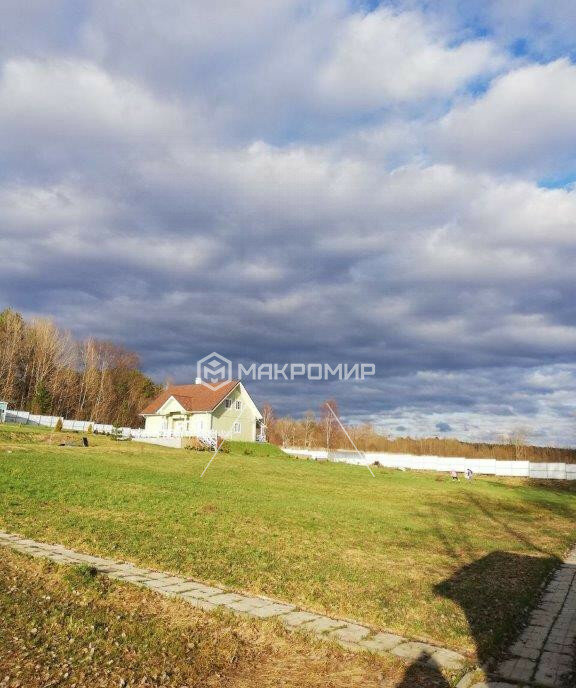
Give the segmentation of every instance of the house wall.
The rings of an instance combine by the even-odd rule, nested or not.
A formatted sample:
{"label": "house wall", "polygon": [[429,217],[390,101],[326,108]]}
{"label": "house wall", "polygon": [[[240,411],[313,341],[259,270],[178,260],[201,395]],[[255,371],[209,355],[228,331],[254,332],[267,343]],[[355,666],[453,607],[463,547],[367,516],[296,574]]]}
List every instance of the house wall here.
{"label": "house wall", "polygon": [[165,403],[159,410],[159,415],[165,415],[171,413],[176,412],[184,414],[185,412],[179,402],[172,398],[169,398]]}
{"label": "house wall", "polygon": [[198,434],[211,430],[211,413],[185,413],[181,411],[179,405],[171,404],[162,410],[164,413],[145,417],[145,429],[146,433],[155,436],[159,435],[162,430],[174,431],[173,430]]}
{"label": "house wall", "polygon": [[145,419],[145,432],[153,436],[159,434],[163,427],[164,418],[158,414],[153,416],[147,416]]}
{"label": "house wall", "polygon": [[210,413],[196,413],[194,414],[189,414],[189,430],[195,433],[201,434],[210,430],[212,425],[212,418]]}
{"label": "house wall", "polygon": [[[230,408],[226,408],[224,401],[213,411],[212,426],[219,434],[225,434],[230,440],[256,441],[256,425],[257,413],[253,404],[248,394],[240,383],[229,396],[233,403]],[[231,431],[235,422],[240,422],[241,430],[238,434]],[[242,401],[242,408],[239,412],[234,405],[237,400]]]}

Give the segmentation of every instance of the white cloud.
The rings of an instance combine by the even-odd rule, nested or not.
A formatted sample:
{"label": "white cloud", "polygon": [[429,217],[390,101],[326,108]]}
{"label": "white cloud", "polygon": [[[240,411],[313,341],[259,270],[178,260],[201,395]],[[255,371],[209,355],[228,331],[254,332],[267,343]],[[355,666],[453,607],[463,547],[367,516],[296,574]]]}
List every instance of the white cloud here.
{"label": "white cloud", "polygon": [[36,186],[20,184],[0,187],[0,219],[5,233],[17,236],[23,233],[27,235],[46,235],[47,233],[60,231],[64,228],[74,226],[88,229],[104,223],[115,215],[116,207],[110,200],[95,196],[86,191],[68,184],[60,184],[53,186]]}
{"label": "white cloud", "polygon": [[455,108],[445,116],[433,134],[432,150],[466,167],[489,169],[501,172],[522,172],[540,176],[561,172],[576,161],[576,130],[574,126],[574,114],[576,110],[576,67],[566,58],[544,65],[529,65],[512,71],[496,79],[484,96]]}
{"label": "white cloud", "polygon": [[396,13],[385,8],[365,14],[354,14],[347,18],[337,35],[332,53],[319,72],[318,85],[320,96],[328,104],[355,110],[368,110],[451,95],[475,77],[491,74],[503,66],[503,58],[488,40],[471,40],[454,46],[450,45],[450,38],[428,23],[423,16],[415,12]]}
{"label": "white cloud", "polygon": [[174,65],[175,52],[180,52],[185,62],[191,57],[204,61],[211,57],[227,53],[232,49],[253,52],[255,44],[260,45],[270,40],[269,33],[283,28],[306,3],[301,0],[221,0],[216,4],[175,0],[150,0],[144,8],[139,0],[109,0],[105,3],[94,3],[82,27],[81,36],[86,50],[105,62],[109,59],[134,64],[147,62],[154,52],[158,61],[163,65],[168,57]]}
{"label": "white cloud", "polygon": [[[384,414],[373,414],[370,421],[391,436],[405,436],[426,437],[438,435],[468,439],[472,441],[497,442],[520,431],[530,443],[547,446],[573,446],[576,384],[576,367],[572,364],[552,364],[529,369],[503,367],[499,369],[479,368],[463,371],[421,371],[392,377],[387,381],[388,397],[393,399],[402,397],[402,389],[409,387],[419,391],[410,405],[392,407]],[[446,433],[438,433],[438,423],[448,423],[452,429]],[[443,410],[434,410],[434,399],[441,403]],[[452,402],[439,401],[452,398]]]}
{"label": "white cloud", "polygon": [[44,60],[16,59],[4,64],[0,77],[0,124],[2,139],[9,140],[11,132],[18,132],[18,136],[44,138],[45,143],[65,146],[73,137],[92,143],[112,138],[126,142],[153,136],[155,141],[183,129],[185,124],[182,111],[170,104],[154,98],[139,85],[111,75],[92,63],[60,59]]}

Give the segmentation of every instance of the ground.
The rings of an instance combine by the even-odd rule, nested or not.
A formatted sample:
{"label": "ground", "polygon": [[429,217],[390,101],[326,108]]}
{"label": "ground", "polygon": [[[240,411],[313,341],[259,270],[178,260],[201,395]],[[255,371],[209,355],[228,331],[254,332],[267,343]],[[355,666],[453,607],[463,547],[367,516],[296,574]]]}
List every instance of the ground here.
{"label": "ground", "polygon": [[272,447],[237,444],[229,454],[218,455],[205,477],[200,479],[208,454],[91,437],[90,448],[56,446],[61,437],[40,431],[30,433],[5,426],[0,432],[0,528],[39,539],[57,542],[91,553],[117,557],[242,591],[272,596],[319,612],[362,621],[375,627],[434,642],[484,659],[502,648],[550,571],[576,539],[574,485],[489,477],[453,483],[444,475],[376,469],[374,479],[365,468],[291,458]]}
{"label": "ground", "polygon": [[[103,688],[141,687],[201,688],[263,688],[280,686],[304,688],[335,688],[397,686],[403,683],[406,670],[400,661],[391,658],[352,653],[300,635],[290,635],[277,624],[218,613],[208,614],[128,584],[115,583],[82,567],[64,567],[28,558],[3,549],[0,554],[0,687],[7,688],[45,688],[52,686]],[[420,668],[415,686],[428,687],[435,677]]]}

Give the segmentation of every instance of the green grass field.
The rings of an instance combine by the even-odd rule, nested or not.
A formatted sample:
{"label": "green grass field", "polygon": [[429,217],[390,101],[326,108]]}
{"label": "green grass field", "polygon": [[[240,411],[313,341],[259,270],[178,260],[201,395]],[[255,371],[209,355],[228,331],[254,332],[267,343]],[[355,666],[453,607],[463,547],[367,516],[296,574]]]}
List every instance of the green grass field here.
{"label": "green grass field", "polygon": [[55,446],[61,437],[40,431],[0,425],[0,528],[42,540],[59,542],[87,552],[122,558],[246,592],[261,593],[326,613],[359,620],[371,625],[477,654],[482,659],[496,651],[508,637],[546,577],[576,538],[576,486],[570,483],[537,483],[519,479],[476,478],[472,483],[453,483],[444,475],[377,469],[373,479],[365,468],[293,459],[268,446],[236,445],[229,454],[218,455],[204,479],[199,478],[209,454],[91,437],[89,449]]}

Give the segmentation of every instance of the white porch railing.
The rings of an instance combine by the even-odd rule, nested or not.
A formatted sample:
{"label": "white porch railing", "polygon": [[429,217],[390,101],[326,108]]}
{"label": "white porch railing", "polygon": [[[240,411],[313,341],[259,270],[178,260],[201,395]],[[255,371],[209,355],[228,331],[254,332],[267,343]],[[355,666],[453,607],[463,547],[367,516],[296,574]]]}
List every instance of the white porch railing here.
{"label": "white porch railing", "polygon": [[162,429],[153,436],[165,439],[170,439],[174,438],[178,439],[187,438],[196,438],[206,445],[212,448],[216,448],[218,439],[218,433],[214,430],[205,430],[197,431],[182,429]]}
{"label": "white porch railing", "polygon": [[206,437],[217,438],[217,433],[213,430],[203,430],[199,431],[170,429],[163,429],[154,434],[154,436],[164,438],[178,438],[195,437],[199,438]]}

